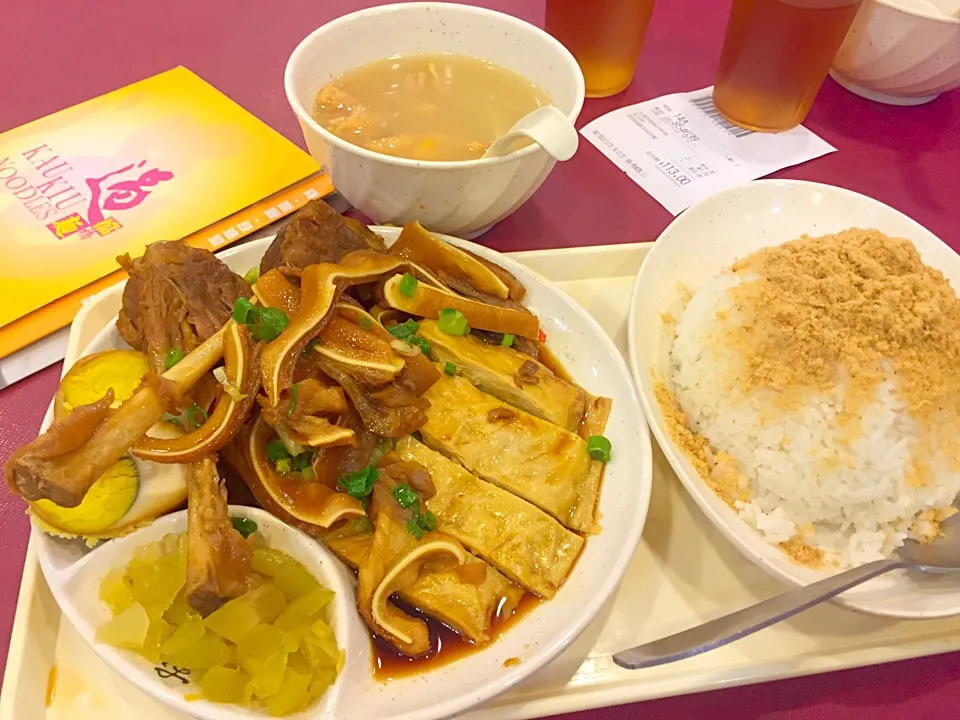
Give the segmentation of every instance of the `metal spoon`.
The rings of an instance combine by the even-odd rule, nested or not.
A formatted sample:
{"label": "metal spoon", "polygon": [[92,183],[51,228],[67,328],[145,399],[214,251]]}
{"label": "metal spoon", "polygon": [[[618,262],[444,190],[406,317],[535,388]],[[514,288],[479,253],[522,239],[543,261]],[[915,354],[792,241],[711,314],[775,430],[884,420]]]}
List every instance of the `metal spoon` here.
{"label": "metal spoon", "polygon": [[548,154],[558,161],[565,161],[571,158],[578,148],[578,134],[573,124],[562,111],[553,106],[543,106],[529,113],[516,122],[509,131],[492,142],[484,154],[484,158],[507,154],[513,151],[517,142],[523,139],[529,139],[540,145]]}
{"label": "metal spoon", "polygon": [[939,574],[960,570],[960,514],[956,514],[940,525],[942,534],[934,543],[922,544],[908,539],[898,551],[896,559],[874,561],[801,588],[793,590],[693,628],[614,654],[613,659],[618,666],[628,669],[639,669],[661,665],[694,656],[728,644],[791,617],[862,583],[895,569],[907,569]]}

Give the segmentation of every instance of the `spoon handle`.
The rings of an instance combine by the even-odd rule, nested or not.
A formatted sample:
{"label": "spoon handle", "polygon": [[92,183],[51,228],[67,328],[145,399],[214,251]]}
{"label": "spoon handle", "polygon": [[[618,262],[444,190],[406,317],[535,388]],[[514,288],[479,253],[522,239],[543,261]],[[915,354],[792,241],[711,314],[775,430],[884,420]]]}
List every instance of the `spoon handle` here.
{"label": "spoon handle", "polygon": [[853,587],[894,569],[907,567],[908,563],[898,560],[878,560],[835,575],[807,586],[790,591],[698,626],[615,654],[612,658],[617,665],[626,669],[640,669],[664,664],[703,653],[730,643],[804,611]]}

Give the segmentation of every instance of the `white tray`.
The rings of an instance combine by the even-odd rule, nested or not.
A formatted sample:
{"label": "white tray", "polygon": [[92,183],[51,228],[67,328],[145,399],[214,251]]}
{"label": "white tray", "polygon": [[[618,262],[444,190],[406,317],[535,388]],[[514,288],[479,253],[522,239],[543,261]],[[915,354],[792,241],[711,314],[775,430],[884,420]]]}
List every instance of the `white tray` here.
{"label": "white tray", "polygon": [[[833,605],[823,606],[723,649],[667,666],[632,672],[615,667],[609,657],[617,650],[685,628],[782,591],[783,587],[737,554],[687,498],[659,451],[655,451],[653,497],[644,536],[619,591],[584,634],[557,660],[508,693],[465,715],[460,720],[518,720],[750,683],[881,663],[960,649],[960,618],[934,621],[897,622],[858,614]],[[185,716],[159,704],[122,680],[101,662],[65,622],[42,577],[31,545],[28,550],[0,704],[0,720],[129,720],[185,720]],[[559,284],[596,317],[626,355],[626,321],[633,280],[649,245],[625,245],[517,253],[513,256]],[[73,357],[119,310],[116,299],[88,304],[77,316],[67,355]],[[53,686],[52,700],[48,703],[48,684]]]}

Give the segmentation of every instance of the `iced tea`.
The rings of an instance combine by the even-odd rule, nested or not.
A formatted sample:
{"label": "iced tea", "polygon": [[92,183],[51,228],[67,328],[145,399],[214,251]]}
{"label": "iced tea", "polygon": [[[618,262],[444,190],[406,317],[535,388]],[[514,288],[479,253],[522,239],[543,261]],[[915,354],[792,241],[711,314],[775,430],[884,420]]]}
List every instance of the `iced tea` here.
{"label": "iced tea", "polygon": [[777,132],[795,127],[804,120],[859,8],[862,0],[733,0],[713,94],[716,109],[734,124],[755,130]]}
{"label": "iced tea", "polygon": [[547,0],[545,28],[574,55],[584,75],[587,97],[605,97],[623,91],[631,82],[654,6],[654,0]]}

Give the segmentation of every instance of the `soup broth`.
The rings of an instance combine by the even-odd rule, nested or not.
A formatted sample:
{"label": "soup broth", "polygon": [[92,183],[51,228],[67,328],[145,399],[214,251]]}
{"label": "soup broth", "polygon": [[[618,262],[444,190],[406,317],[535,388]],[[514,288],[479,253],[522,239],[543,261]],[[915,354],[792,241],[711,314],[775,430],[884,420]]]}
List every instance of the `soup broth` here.
{"label": "soup broth", "polygon": [[453,161],[480,158],[492,141],[509,130],[518,119],[541,106],[550,104],[550,98],[544,91],[516,72],[478,58],[451,54],[413,54],[374,61],[346,72],[318,91],[313,116],[319,124],[342,139],[375,152],[416,160]]}

